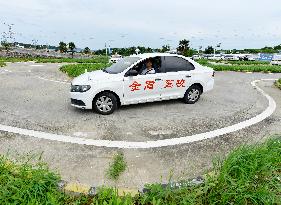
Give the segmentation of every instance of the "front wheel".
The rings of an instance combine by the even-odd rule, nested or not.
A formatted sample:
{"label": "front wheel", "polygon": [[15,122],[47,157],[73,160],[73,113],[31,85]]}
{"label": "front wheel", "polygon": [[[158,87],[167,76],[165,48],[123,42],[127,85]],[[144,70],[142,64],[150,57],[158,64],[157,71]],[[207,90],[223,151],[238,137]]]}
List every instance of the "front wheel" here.
{"label": "front wheel", "polygon": [[183,99],[186,104],[193,104],[197,102],[200,98],[201,92],[202,94],[201,88],[197,85],[192,85],[186,92]]}
{"label": "front wheel", "polygon": [[96,112],[100,114],[107,115],[111,114],[116,110],[117,106],[117,101],[116,96],[109,92],[104,92],[95,97],[95,98],[93,102],[93,108]]}

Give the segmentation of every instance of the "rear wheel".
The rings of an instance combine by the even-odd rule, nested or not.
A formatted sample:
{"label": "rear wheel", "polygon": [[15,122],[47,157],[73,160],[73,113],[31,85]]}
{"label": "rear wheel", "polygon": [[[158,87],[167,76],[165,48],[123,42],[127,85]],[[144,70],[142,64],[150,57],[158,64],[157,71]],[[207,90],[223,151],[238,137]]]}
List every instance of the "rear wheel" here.
{"label": "rear wheel", "polygon": [[201,88],[197,85],[192,85],[186,92],[184,96],[184,102],[187,104],[193,104],[197,102],[199,100],[202,93],[202,92]]}
{"label": "rear wheel", "polygon": [[100,114],[107,115],[111,114],[116,110],[117,106],[117,100],[114,94],[113,94],[109,92],[103,92],[96,97],[93,102],[93,108],[96,112]]}

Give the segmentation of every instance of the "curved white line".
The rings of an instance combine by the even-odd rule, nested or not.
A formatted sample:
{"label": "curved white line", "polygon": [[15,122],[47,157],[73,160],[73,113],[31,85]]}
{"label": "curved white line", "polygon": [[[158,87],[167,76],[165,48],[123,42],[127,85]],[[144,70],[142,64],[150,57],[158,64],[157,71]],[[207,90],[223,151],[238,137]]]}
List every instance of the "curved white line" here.
{"label": "curved white line", "polygon": [[12,73],[11,72],[11,71],[4,69],[0,69],[0,74]]}
{"label": "curved white line", "polygon": [[63,84],[71,84],[68,82],[61,81],[49,79],[38,76],[34,76],[37,78],[42,80],[47,81],[58,83]]}
{"label": "curved white line", "polygon": [[255,124],[260,122],[272,115],[276,108],[276,104],[273,98],[267,94],[260,88],[256,84],[257,82],[262,81],[272,81],[277,79],[262,79],[251,82],[252,86],[259,91],[262,95],[266,97],[268,101],[268,107],[260,114],[250,119],[230,126],[215,130],[204,133],[184,137],[168,139],[154,141],[138,142],[121,141],[99,140],[85,139],[83,138],[60,135],[31,130],[14,127],[3,125],[0,124],[0,130],[7,132],[19,134],[26,136],[28,136],[55,141],[71,143],[75,144],[88,145],[102,147],[116,148],[137,149],[157,148],[162,147],[176,145],[185,144],[208,139],[216,137],[237,131]]}

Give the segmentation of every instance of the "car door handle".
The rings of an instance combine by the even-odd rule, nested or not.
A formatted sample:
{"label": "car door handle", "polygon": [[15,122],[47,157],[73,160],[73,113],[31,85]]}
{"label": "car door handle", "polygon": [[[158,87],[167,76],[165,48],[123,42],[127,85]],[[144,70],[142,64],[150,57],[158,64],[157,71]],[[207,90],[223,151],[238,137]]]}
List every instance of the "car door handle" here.
{"label": "car door handle", "polygon": [[186,75],[186,79],[187,78],[193,77],[190,75]]}
{"label": "car door handle", "polygon": [[163,79],[158,78],[156,79],[154,80],[156,81],[161,81]]}

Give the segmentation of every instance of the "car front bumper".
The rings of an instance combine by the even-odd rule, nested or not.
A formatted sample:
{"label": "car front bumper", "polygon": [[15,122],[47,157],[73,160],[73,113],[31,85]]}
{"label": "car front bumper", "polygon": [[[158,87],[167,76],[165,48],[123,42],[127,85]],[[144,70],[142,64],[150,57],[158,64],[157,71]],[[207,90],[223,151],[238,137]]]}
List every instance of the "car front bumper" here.
{"label": "car front bumper", "polygon": [[88,92],[81,93],[77,92],[70,92],[70,95],[71,105],[78,108],[83,109],[92,109],[92,98],[90,98]]}

